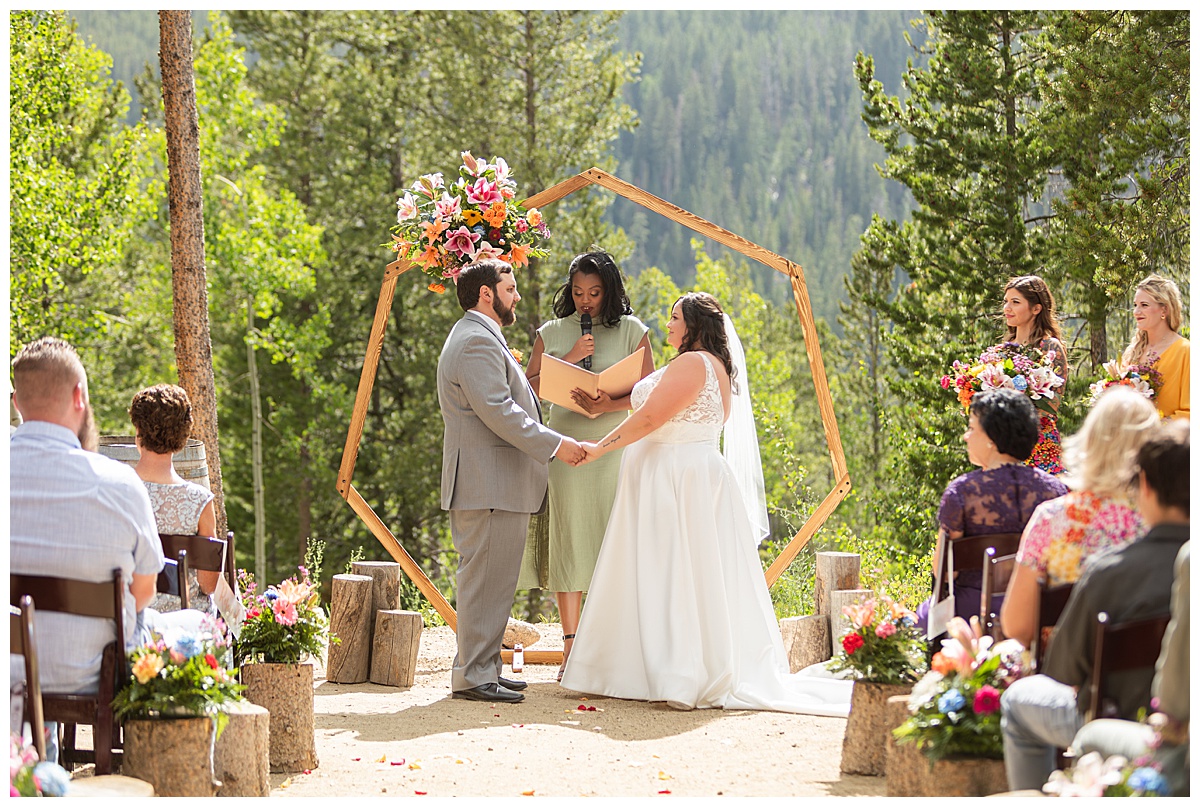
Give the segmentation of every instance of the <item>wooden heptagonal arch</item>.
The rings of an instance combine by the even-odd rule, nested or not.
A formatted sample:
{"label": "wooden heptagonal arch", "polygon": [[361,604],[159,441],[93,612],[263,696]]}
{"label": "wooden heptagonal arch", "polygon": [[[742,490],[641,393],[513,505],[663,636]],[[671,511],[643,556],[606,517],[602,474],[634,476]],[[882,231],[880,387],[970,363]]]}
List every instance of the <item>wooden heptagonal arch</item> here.
{"label": "wooden heptagonal arch", "polygon": [[[768,587],[774,583],[850,491],[851,486],[807,288],[801,266],[597,168],[592,167],[525,200],[524,207],[543,207],[593,184],[610,190],[789,277],[791,284],[836,483],[765,573]],[[398,277],[414,265],[403,258],[386,266],[337,481],[337,490],[451,628],[457,629],[457,613],[351,483]],[[525,651],[527,663],[560,663],[561,651]],[[505,650],[505,661],[511,654]]]}

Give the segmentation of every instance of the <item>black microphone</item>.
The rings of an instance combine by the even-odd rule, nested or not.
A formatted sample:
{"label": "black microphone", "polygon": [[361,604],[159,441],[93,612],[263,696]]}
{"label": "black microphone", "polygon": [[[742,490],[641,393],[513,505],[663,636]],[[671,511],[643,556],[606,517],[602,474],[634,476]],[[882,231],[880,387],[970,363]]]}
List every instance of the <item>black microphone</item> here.
{"label": "black microphone", "polygon": [[[591,335],[592,331],[592,319],[589,313],[585,312],[581,314],[581,331],[582,335]],[[585,370],[591,370],[592,362],[592,357],[589,355],[582,360],[581,365]]]}

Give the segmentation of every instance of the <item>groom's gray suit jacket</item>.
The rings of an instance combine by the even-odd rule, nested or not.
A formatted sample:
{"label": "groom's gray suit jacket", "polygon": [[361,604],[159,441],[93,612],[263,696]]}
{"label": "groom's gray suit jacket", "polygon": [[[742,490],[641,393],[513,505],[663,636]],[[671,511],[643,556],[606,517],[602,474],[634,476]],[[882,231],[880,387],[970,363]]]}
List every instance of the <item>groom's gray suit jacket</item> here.
{"label": "groom's gray suit jacket", "polygon": [[501,338],[473,314],[467,314],[455,324],[445,343],[437,368],[438,398],[445,426],[441,488],[441,509],[448,510],[496,509],[520,513],[538,512],[547,493],[548,462],[557,450],[561,436],[541,425],[539,404],[523,373]]}

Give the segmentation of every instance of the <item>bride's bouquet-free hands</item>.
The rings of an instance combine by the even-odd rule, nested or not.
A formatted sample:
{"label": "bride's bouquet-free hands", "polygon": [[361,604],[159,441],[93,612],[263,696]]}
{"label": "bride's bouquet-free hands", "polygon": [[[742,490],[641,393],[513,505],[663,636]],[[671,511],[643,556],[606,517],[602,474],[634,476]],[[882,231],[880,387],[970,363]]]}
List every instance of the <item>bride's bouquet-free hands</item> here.
{"label": "bride's bouquet-free hands", "polygon": [[582,442],[581,445],[585,452],[585,457],[578,465],[586,464],[599,458],[604,452],[599,444],[594,442]]}

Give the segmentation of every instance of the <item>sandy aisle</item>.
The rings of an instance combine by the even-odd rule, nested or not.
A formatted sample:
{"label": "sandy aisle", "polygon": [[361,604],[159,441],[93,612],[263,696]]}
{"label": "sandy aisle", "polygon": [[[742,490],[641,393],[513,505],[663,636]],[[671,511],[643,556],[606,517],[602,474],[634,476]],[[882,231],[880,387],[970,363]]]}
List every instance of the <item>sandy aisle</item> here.
{"label": "sandy aisle", "polygon": [[[502,796],[620,796],[624,797],[685,796],[884,796],[886,783],[882,777],[842,776],[838,770],[845,719],[761,712],[675,711],[664,705],[584,697],[561,688],[554,680],[555,666],[527,666],[520,678],[529,681],[525,703],[501,706],[451,699],[449,684],[455,638],[448,627],[424,630],[416,685],[406,690],[368,684],[342,685],[326,682],[318,669],[316,708],[318,767],[309,774],[271,775],[272,796]],[[544,637],[536,649],[561,647],[561,628],[555,624],[537,625]],[[578,711],[580,705],[596,707],[596,711]]]}

